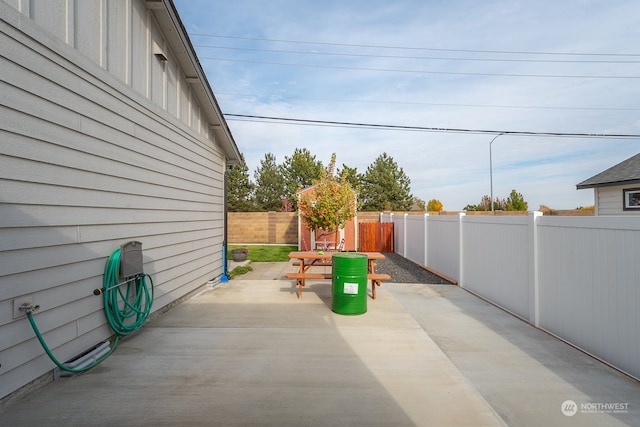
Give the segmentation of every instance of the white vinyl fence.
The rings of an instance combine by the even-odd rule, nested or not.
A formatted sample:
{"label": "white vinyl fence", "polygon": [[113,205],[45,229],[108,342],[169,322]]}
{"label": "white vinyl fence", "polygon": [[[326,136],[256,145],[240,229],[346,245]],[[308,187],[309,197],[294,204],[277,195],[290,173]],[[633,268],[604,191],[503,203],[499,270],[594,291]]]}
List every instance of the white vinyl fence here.
{"label": "white vinyl fence", "polygon": [[394,223],[394,245],[397,253],[417,263],[428,267],[456,281],[462,287],[636,378],[640,378],[640,278],[637,266],[640,262],[640,217],[618,216],[572,217],[542,216],[541,212],[532,212],[527,216],[466,216],[463,212],[457,216],[402,215],[382,214],[381,221]]}

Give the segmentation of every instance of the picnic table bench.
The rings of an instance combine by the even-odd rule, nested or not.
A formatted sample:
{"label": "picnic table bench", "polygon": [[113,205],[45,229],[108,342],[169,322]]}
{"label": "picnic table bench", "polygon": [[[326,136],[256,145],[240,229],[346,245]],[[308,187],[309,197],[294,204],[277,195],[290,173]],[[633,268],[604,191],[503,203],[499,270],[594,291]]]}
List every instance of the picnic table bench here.
{"label": "picnic table bench", "polygon": [[[288,273],[284,277],[296,280],[298,298],[301,299],[303,288],[307,279],[318,279],[323,280],[328,279],[332,279],[332,273],[326,273],[310,272],[309,269],[315,265],[322,265],[321,263],[332,259],[332,252],[304,251],[296,251],[289,253],[289,258],[299,260],[300,272]],[[362,252],[367,255],[368,263],[368,267],[367,280],[371,280],[372,292],[372,298],[376,300],[376,286],[380,286],[382,281],[387,280],[391,280],[391,276],[387,274],[383,274],[375,273],[375,260],[380,260],[385,258],[383,254],[376,252]]]}

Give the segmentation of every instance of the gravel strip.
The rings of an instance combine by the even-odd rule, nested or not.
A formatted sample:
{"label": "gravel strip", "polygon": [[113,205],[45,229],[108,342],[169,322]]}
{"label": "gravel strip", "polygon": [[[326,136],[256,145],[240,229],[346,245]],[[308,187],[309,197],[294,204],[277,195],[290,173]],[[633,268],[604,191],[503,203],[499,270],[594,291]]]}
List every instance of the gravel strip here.
{"label": "gravel strip", "polygon": [[376,261],[375,273],[389,274],[392,278],[391,282],[398,283],[413,283],[436,284],[451,284],[451,283],[436,275],[424,269],[417,264],[395,253],[385,253],[385,260]]}

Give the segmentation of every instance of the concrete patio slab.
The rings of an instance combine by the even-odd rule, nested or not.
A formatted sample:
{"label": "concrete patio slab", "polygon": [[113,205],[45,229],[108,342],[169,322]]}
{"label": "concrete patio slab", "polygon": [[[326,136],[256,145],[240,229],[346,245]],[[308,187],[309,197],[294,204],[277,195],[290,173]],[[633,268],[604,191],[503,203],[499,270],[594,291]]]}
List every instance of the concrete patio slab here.
{"label": "concrete patio slab", "polygon": [[[508,424],[515,426],[640,426],[640,383],[546,333],[503,311],[456,286],[409,284],[390,284],[387,288],[393,296],[421,326],[465,377]],[[569,409],[571,404],[575,404],[575,413],[563,413],[562,408]]]}
{"label": "concrete patio slab", "polygon": [[[0,424],[13,426],[160,425],[275,425],[316,426],[354,425],[371,426],[626,426],[640,425],[640,385],[635,381],[455,286],[384,283],[375,301],[368,297],[366,314],[345,317],[331,312],[331,281],[309,281],[299,301],[293,281],[279,279],[294,266],[287,263],[265,266],[255,264],[252,273],[205,290],[149,323],[137,335],[122,341],[115,353],[99,366],[84,374],[50,383],[0,412]],[[601,403],[625,404],[625,412],[586,411]],[[576,413],[570,416],[562,413],[564,401],[576,402]]]}
{"label": "concrete patio slab", "polygon": [[408,313],[388,293],[374,301],[369,298],[367,314],[353,316],[337,315],[330,310],[330,281],[309,284],[302,300],[298,300],[289,281],[234,280],[206,290],[147,325],[139,334],[124,341],[109,359],[85,374],[51,383],[2,413],[3,424],[17,426],[41,424],[50,426],[91,425],[376,425],[384,426],[439,425],[495,426],[504,424],[491,408]]}

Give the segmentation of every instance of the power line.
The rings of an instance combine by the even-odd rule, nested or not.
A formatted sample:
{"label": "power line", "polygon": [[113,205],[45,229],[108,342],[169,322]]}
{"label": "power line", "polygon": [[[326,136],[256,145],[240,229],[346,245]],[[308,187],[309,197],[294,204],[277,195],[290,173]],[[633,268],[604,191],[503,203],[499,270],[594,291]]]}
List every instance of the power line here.
{"label": "power line", "polygon": [[532,63],[579,63],[602,64],[639,64],[640,60],[575,60],[553,59],[522,59],[518,58],[514,59],[506,58],[482,58],[440,57],[410,56],[398,55],[385,55],[356,53],[322,52],[270,49],[223,46],[204,45],[200,44],[194,44],[195,47],[228,50],[276,53],[295,54],[321,56],[332,56],[362,58],[406,59],[431,60],[454,61],[487,62],[509,62]]}
{"label": "power line", "polygon": [[245,40],[275,42],[281,43],[302,44],[364,48],[390,49],[428,51],[449,52],[480,53],[506,54],[543,55],[589,56],[603,56],[608,57],[612,56],[629,57],[640,57],[640,53],[598,53],[576,52],[552,52],[530,51],[481,50],[467,49],[434,48],[432,47],[416,47],[398,46],[357,44],[310,41],[261,38],[197,33],[191,33],[192,36]]}
{"label": "power line", "polygon": [[453,75],[478,76],[503,77],[520,77],[543,78],[571,78],[594,79],[640,79],[640,75],[636,76],[587,75],[567,75],[545,74],[529,74],[497,73],[465,72],[440,71],[418,70],[387,69],[383,68],[351,67],[330,65],[310,64],[298,64],[268,61],[262,61],[207,57],[200,57],[200,59],[206,59],[220,61],[259,64],[273,65],[293,67],[299,67],[348,70],[365,71],[390,72],[424,74]]}
{"label": "power line", "polygon": [[398,125],[378,124],[364,123],[305,119],[265,116],[237,114],[228,113],[223,115],[231,120],[236,119],[250,121],[254,120],[265,122],[279,122],[287,124],[294,124],[324,126],[361,128],[402,131],[411,131],[451,133],[481,134],[523,136],[538,136],[561,137],[588,138],[629,139],[636,138],[640,138],[640,134],[622,134],[588,133],[554,132],[524,131],[490,130],[484,129],[450,128]]}

